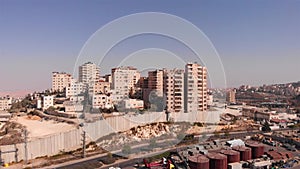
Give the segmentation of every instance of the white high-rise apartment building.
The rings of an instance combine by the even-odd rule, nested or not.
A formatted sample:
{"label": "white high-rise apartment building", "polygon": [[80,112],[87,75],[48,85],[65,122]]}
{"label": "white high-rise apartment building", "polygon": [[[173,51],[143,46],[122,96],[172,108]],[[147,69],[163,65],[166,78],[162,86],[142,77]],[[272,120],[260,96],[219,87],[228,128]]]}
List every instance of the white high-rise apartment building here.
{"label": "white high-rise apartment building", "polygon": [[134,94],[130,92],[134,92],[137,83],[140,78],[140,73],[136,68],[130,67],[119,67],[117,68],[113,68],[112,71],[112,87],[110,87],[114,90],[113,93],[114,95],[127,96],[129,96],[129,94]]}
{"label": "white high-rise apartment building", "polygon": [[187,63],[185,67],[185,112],[189,113],[190,112],[196,112],[203,111],[207,110],[207,71],[206,67],[204,67],[196,63]]}
{"label": "white high-rise apartment building", "polygon": [[72,96],[76,96],[80,94],[84,93],[85,89],[84,84],[80,82],[78,82],[74,79],[72,79],[70,84],[66,89],[66,97],[69,98]]}
{"label": "white high-rise apartment building", "polygon": [[166,103],[167,111],[172,112],[184,112],[184,70],[179,69],[167,70],[165,68],[164,73],[164,93],[166,97]]}
{"label": "white high-rise apartment building", "polygon": [[72,78],[72,76],[71,75],[64,72],[52,72],[52,91],[56,92],[60,92],[64,91],[64,89],[70,85]]}
{"label": "white high-rise apartment building", "polygon": [[100,69],[96,64],[89,62],[88,62],[80,66],[79,67],[79,82],[82,82],[84,84],[88,84],[95,83],[98,79],[99,81],[100,75]]}

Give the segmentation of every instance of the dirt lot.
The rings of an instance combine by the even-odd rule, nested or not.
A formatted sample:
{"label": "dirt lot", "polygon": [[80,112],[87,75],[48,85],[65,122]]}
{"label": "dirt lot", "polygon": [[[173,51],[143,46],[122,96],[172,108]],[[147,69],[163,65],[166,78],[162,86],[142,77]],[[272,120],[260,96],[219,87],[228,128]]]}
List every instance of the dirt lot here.
{"label": "dirt lot", "polygon": [[59,123],[55,121],[51,120],[48,121],[40,119],[41,118],[35,117],[31,117],[26,116],[22,117],[17,117],[12,121],[14,121],[21,124],[26,127],[29,133],[29,138],[33,138],[40,137],[48,135],[57,133],[62,132],[68,131],[75,128],[75,126],[70,124],[64,123]]}

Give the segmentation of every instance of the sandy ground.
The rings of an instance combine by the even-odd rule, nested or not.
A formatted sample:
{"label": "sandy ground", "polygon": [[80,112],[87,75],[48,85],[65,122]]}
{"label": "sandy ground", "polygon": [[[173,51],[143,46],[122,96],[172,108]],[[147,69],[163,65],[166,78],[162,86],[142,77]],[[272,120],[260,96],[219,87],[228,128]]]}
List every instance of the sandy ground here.
{"label": "sandy ground", "polygon": [[188,134],[196,134],[207,133],[205,132],[209,133],[213,133],[215,131],[220,131],[222,128],[222,126],[214,125],[212,125],[208,127],[204,127],[194,126],[190,127],[186,132]]}
{"label": "sandy ground", "polygon": [[35,138],[44,136],[57,133],[68,131],[75,128],[75,127],[76,126],[65,123],[59,123],[55,121],[51,120],[47,121],[46,120],[40,121],[42,120],[36,120],[30,119],[26,116],[22,117],[18,117],[13,120],[25,126],[29,132],[29,135],[27,135],[31,138]]}

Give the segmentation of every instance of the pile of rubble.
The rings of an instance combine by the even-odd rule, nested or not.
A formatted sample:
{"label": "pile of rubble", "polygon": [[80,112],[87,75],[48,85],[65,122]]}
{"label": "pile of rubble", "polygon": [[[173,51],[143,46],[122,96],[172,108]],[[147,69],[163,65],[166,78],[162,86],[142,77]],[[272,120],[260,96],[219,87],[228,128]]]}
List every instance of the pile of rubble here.
{"label": "pile of rubble", "polygon": [[[124,144],[133,142],[134,140],[125,136],[124,134],[118,134],[120,135],[116,135],[111,139],[107,139],[101,140],[101,141],[97,143],[97,145],[104,149],[109,150],[114,149],[114,148],[119,146],[123,146]],[[114,147],[111,146],[116,146]]]}
{"label": "pile of rubble", "polygon": [[34,115],[29,115],[28,114],[27,119],[31,120],[35,120],[40,121],[43,119],[41,117]]}
{"label": "pile of rubble", "polygon": [[166,134],[170,133],[170,129],[169,125],[162,123],[153,123],[155,124],[150,124],[143,126],[139,126],[135,127],[130,130],[126,132],[125,131],[125,135],[129,137],[134,138],[137,140],[142,139],[147,139],[155,137],[158,137],[164,134]]}
{"label": "pile of rubble", "polygon": [[158,123],[151,123],[153,124],[148,124],[144,126],[138,126],[131,129],[127,131],[119,133],[119,134],[113,136],[112,138],[102,140],[97,144],[103,148],[107,148],[112,145],[119,146],[119,145],[123,145],[127,143],[136,142],[140,142],[144,140],[148,140],[152,138],[156,138],[165,135],[163,136],[168,135],[174,137],[176,137],[176,133],[180,133],[182,129],[179,125],[174,124]]}
{"label": "pile of rubble", "polygon": [[0,130],[0,145],[2,145],[15,144],[24,142],[23,132],[25,128],[24,126],[18,123],[12,122],[7,122]]}

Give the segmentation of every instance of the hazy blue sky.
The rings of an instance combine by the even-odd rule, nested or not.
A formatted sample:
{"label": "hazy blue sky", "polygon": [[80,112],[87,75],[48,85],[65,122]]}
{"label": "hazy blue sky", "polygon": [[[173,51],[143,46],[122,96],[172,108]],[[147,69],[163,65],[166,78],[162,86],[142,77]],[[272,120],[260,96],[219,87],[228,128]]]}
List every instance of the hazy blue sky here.
{"label": "hazy blue sky", "polygon": [[[0,0],[0,91],[29,90],[42,90],[51,87],[51,71],[64,71],[72,73],[76,59],[83,45],[92,34],[108,22],[123,16],[139,12],[163,12],[179,16],[191,22],[204,32],[212,42],[217,50],[224,65],[228,86],[238,86],[244,84],[257,85],[275,83],[282,83],[300,80],[299,70],[300,62],[300,0],[288,0],[284,1],[278,0],[259,0],[243,1],[239,0],[221,1],[176,1],[172,0],[160,1],[147,1],[143,0],[123,1],[100,0],[96,1],[52,0],[35,1],[31,0]],[[108,55],[116,58],[128,50],[145,48],[158,47],[167,49],[172,48],[180,54],[182,48],[175,42],[166,43],[169,39],[153,36],[132,38],[130,43],[126,45],[121,44]],[[101,72],[108,73],[109,69],[102,69]]]}

